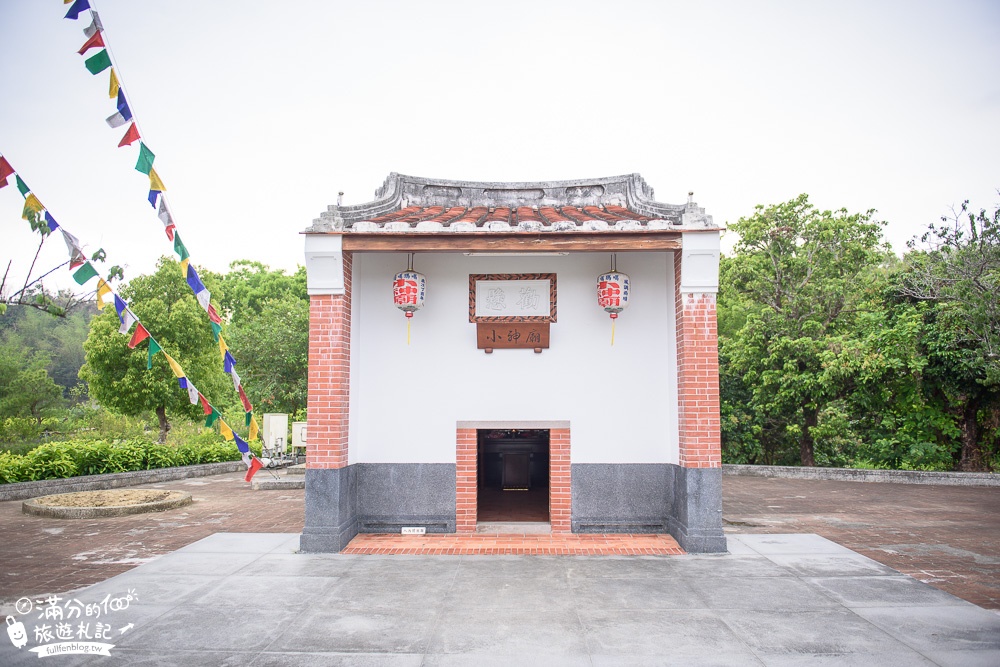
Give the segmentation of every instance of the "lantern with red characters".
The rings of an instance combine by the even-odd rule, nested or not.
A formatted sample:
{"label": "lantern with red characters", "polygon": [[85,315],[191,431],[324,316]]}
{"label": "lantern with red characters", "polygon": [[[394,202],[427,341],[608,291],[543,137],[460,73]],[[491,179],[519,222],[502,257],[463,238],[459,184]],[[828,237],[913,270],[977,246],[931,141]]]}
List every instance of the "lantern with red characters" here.
{"label": "lantern with red characters", "polygon": [[617,271],[616,264],[616,256],[612,254],[612,267],[610,271],[600,274],[597,281],[597,294],[599,306],[609,313],[612,323],[612,335],[611,344],[614,345],[614,325],[619,313],[626,309],[628,305],[631,291],[630,279],[628,275]]}
{"label": "lantern with red characters", "polygon": [[407,342],[410,343],[410,320],[413,316],[413,313],[423,307],[426,289],[426,279],[424,275],[413,270],[413,255],[410,253],[407,270],[397,273],[393,280],[393,298],[395,306],[403,311],[407,320]]}

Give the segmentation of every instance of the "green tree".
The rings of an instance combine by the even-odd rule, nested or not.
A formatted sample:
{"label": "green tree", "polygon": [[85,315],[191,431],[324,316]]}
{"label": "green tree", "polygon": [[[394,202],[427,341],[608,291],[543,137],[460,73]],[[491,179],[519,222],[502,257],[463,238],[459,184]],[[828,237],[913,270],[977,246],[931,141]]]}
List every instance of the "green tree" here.
{"label": "green tree", "polygon": [[982,432],[984,425],[995,424],[1000,420],[1000,294],[1000,207],[989,213],[984,209],[972,211],[967,200],[951,217],[942,217],[940,225],[931,225],[919,241],[912,241],[905,259],[908,269],[899,291],[901,295],[914,301],[926,301],[934,304],[934,336],[929,341],[932,377],[959,421],[961,447],[959,469],[975,471],[988,469],[990,456],[985,443],[996,435]]}
{"label": "green tree", "polygon": [[49,363],[47,356],[39,352],[32,353],[5,344],[0,349],[0,418],[9,417],[31,417],[40,425],[44,415],[52,409],[60,406],[62,402],[62,390],[49,376],[45,366]]}
{"label": "green tree", "polygon": [[[182,276],[179,263],[164,256],[159,262],[155,273],[136,277],[120,290],[121,295],[164,350],[182,366],[188,377],[211,402],[221,410],[232,405],[235,400],[230,379],[223,371],[217,344],[213,338],[208,320]],[[190,405],[186,392],[179,387],[163,354],[154,355],[152,369],[147,371],[147,342],[132,350],[128,349],[129,336],[118,334],[119,322],[115,309],[109,306],[93,320],[84,346],[86,361],[79,374],[89,385],[91,396],[112,411],[133,417],[153,410],[158,417],[160,429],[159,442],[165,442],[170,426],[166,411],[195,420],[201,413],[201,407]],[[216,286],[208,275],[202,279],[211,291]]]}
{"label": "green tree", "polygon": [[252,404],[266,412],[283,412],[294,415],[305,409],[307,400],[309,302],[306,287],[306,274],[303,266],[290,276],[282,270],[273,270],[261,263],[241,260],[231,264],[231,272],[219,277],[221,309],[228,321],[224,336],[238,363],[237,367]]}
{"label": "green tree", "polygon": [[874,212],[820,211],[810,204],[805,194],[777,206],[758,206],[754,214],[729,226],[740,236],[723,278],[732,282],[731,299],[739,302],[722,304],[728,314],[737,306],[745,313],[745,321],[737,334],[725,337],[719,345],[728,380],[736,378],[755,415],[763,450],[772,452],[775,462],[789,462],[781,456],[797,441],[799,462],[806,467],[816,465],[815,438],[822,410],[842,393],[825,372],[823,362],[826,354],[852,326],[853,308],[866,275],[889,255],[881,235],[882,223],[873,219]]}

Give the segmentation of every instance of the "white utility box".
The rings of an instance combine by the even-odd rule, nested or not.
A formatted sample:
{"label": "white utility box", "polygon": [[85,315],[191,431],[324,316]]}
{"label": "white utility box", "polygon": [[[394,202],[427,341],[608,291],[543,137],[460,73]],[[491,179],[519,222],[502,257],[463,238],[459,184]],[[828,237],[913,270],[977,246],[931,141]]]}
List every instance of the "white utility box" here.
{"label": "white utility box", "polygon": [[267,413],[263,415],[262,446],[266,454],[282,454],[287,451],[288,415],[285,413]]}
{"label": "white utility box", "polygon": [[307,443],[307,421],[292,422],[292,443],[293,453],[297,455],[300,454],[304,455]]}

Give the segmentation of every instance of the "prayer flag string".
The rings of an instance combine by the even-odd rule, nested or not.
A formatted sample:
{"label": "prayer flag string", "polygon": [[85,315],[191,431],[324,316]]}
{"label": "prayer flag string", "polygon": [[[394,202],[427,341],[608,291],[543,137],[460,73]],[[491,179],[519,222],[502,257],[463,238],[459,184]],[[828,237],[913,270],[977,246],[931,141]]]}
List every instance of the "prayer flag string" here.
{"label": "prayer flag string", "polygon": [[[208,315],[213,338],[219,342],[224,371],[230,374],[236,391],[247,413],[247,422],[253,421],[253,407],[247,397],[235,368],[237,363],[234,357],[224,349],[221,336],[222,322],[217,310],[211,302],[211,293],[200,280],[195,269],[190,263],[190,253],[182,241],[167,201],[165,184],[154,167],[155,155],[144,139],[137,120],[127,98],[126,89],[106,33],[99,15],[88,0],[73,0],[73,4],[64,18],[76,20],[86,11],[91,17],[91,24],[83,31],[87,39],[77,52],[86,57],[85,66],[94,75],[109,69],[109,97],[116,100],[116,111],[105,120],[111,128],[128,127],[118,144],[120,148],[138,143],[139,152],[135,166],[136,170],[149,178],[147,198],[164,227],[164,231],[180,261],[182,274],[193,292],[199,304]],[[96,48],[102,49],[92,55],[86,55]]]}
{"label": "prayer flag string", "polygon": [[[20,192],[25,200],[22,217],[30,222],[34,231],[38,231],[43,237],[58,230],[64,238],[70,257],[69,265],[75,282],[82,286],[97,277],[96,297],[98,308],[103,310],[109,303],[113,304],[120,323],[119,334],[131,336],[126,347],[134,350],[141,342],[148,341],[147,370],[152,370],[153,358],[157,353],[163,353],[181,388],[185,389],[192,404],[202,403],[206,416],[206,428],[218,420],[220,424],[220,431],[225,440],[234,441],[248,468],[247,482],[262,465],[250,451],[248,442],[257,439],[259,428],[234,367],[235,362],[221,335],[217,335],[226,371],[233,377],[234,385],[244,408],[249,431],[247,440],[243,440],[222,418],[220,412],[196,388],[177,361],[167,353],[125,301],[93,266],[92,261],[104,261],[106,254],[102,248],[88,260],[84,254],[81,242],[58,223],[4,156],[0,153],[0,189],[8,185],[10,176],[14,176]],[[200,287],[195,296],[208,293],[193,267],[188,263],[189,282]],[[210,314],[218,319],[213,307]]]}

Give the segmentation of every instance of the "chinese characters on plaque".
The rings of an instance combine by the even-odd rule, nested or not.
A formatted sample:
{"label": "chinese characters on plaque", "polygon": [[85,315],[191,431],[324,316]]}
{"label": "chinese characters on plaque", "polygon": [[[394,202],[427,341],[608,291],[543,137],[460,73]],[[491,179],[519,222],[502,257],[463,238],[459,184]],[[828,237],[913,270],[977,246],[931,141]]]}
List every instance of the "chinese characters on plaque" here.
{"label": "chinese characters on plaque", "polygon": [[556,274],[474,274],[470,277],[469,292],[469,321],[477,324],[477,347],[489,353],[494,349],[516,348],[540,351],[549,347],[550,324],[556,321]]}

